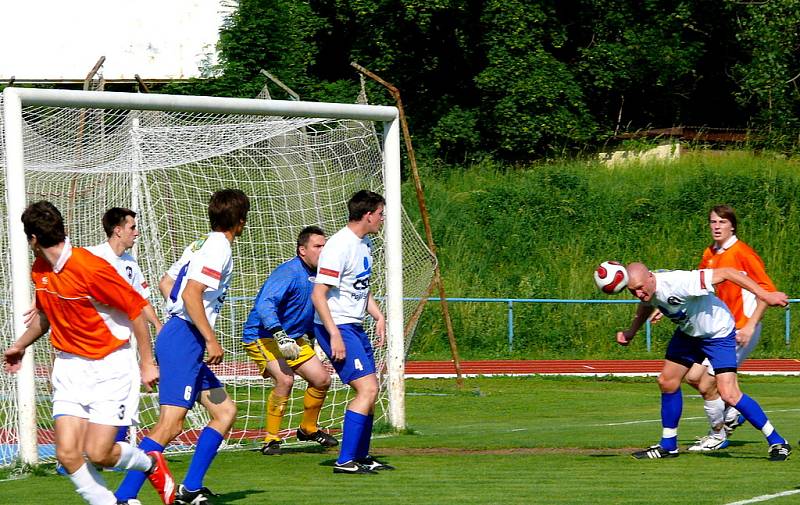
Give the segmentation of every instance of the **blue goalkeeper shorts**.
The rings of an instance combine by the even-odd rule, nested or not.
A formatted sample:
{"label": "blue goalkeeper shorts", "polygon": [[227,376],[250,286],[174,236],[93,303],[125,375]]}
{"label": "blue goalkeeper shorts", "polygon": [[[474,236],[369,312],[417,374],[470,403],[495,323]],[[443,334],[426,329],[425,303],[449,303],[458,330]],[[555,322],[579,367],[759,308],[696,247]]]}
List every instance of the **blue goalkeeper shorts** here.
{"label": "blue goalkeeper shorts", "polygon": [[[375,373],[374,353],[368,336],[360,324],[345,324],[337,326],[341,334],[345,347],[345,359],[338,361],[331,360],[331,364],[337,372],[343,383],[347,384],[359,378]],[[331,355],[330,335],[322,325],[315,324],[315,333],[318,343],[329,359]]]}
{"label": "blue goalkeeper shorts", "polygon": [[193,324],[175,316],[169,319],[158,335],[155,346],[155,356],[159,366],[160,374],[158,389],[160,405],[171,405],[191,409],[195,403],[200,392],[224,386],[204,362],[205,348],[205,340]]}

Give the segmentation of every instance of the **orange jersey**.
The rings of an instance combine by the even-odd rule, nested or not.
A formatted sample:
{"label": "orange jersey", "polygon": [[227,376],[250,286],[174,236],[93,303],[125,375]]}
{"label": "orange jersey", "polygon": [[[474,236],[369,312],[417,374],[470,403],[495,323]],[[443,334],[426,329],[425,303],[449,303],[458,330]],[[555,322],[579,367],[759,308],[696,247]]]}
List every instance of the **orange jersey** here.
{"label": "orange jersey", "polygon": [[[717,251],[712,245],[705,250],[699,265],[699,269],[731,267],[745,274],[767,291],[776,291],[775,287],[765,270],[763,261],[755,251],[742,241],[737,239],[734,243],[727,248]],[[756,297],[748,291],[729,281],[725,281],[715,286],[716,294],[727,306],[734,316],[737,328],[744,326],[756,307]]]}
{"label": "orange jersey", "polygon": [[55,268],[42,258],[37,258],[32,265],[31,276],[35,287],[37,308],[45,313],[51,325],[50,334],[52,346],[62,351],[92,359],[102,358],[126,343],[132,334],[131,320],[137,317],[148,303],[126,283],[109,263],[82,248],[72,248],[67,240]]}

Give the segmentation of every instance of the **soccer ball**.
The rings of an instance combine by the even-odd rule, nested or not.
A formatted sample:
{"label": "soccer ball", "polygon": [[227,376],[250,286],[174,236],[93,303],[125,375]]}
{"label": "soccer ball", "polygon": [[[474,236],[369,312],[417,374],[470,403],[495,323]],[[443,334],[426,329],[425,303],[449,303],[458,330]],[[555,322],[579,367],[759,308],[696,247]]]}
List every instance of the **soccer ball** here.
{"label": "soccer ball", "polygon": [[598,266],[594,272],[594,279],[597,286],[602,292],[609,294],[615,294],[620,292],[627,286],[628,280],[628,274],[626,269],[621,263],[614,261],[605,261]]}

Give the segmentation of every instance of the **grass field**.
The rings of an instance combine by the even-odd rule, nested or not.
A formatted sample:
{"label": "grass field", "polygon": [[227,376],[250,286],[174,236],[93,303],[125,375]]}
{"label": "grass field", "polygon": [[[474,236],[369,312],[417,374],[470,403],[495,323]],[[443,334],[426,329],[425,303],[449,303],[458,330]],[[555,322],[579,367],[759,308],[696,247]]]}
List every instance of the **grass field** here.
{"label": "grass field", "polygon": [[[332,475],[331,465],[337,454],[305,446],[289,447],[283,456],[265,457],[254,451],[222,453],[204,483],[220,495],[215,504],[525,504],[728,504],[760,496],[800,490],[800,455],[779,464],[766,460],[767,446],[761,434],[748,425],[736,430],[730,448],[710,454],[686,454],[672,460],[636,461],[628,453],[656,442],[660,436],[659,397],[654,378],[612,379],[527,377],[468,379],[462,390],[449,380],[412,380],[407,382],[407,415],[409,434],[377,436],[372,452],[398,467],[397,471],[365,476]],[[800,404],[796,401],[797,378],[742,377],[742,388],[761,402],[777,429],[794,445],[800,435]],[[56,475],[50,466],[38,475],[27,474],[16,480],[6,471],[0,484],[0,504],[82,504],[67,478]],[[701,400],[684,387],[685,403],[679,438],[682,449],[707,430]],[[188,467],[188,455],[168,458],[175,474],[180,480]],[[800,492],[767,500],[777,505],[800,503]],[[139,498],[147,505],[160,502],[148,484]],[[116,485],[120,474],[104,473],[110,483]]]}

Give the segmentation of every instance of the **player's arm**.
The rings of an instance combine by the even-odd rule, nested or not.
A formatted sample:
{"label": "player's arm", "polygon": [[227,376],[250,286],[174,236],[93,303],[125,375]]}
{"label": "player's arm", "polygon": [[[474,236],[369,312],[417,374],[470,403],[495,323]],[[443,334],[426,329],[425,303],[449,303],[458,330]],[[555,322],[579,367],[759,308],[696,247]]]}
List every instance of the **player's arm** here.
{"label": "player's arm", "polygon": [[376,333],[379,338],[376,344],[379,348],[383,346],[385,338],[385,329],[386,325],[385,318],[371,291],[368,296],[367,311],[370,316],[376,321]]}
{"label": "player's arm", "polygon": [[291,289],[291,279],[278,275],[274,273],[267,279],[255,303],[255,309],[259,317],[260,323],[272,336],[284,358],[293,360],[299,357],[301,349],[294,339],[290,337],[282,327],[278,314],[278,306],[288,295]]}
{"label": "player's arm", "polygon": [[158,285],[160,293],[165,300],[169,300],[170,294],[174,285],[175,281],[168,273],[165,273],[160,280]]}
{"label": "player's arm", "polygon": [[10,373],[16,373],[20,368],[22,359],[26,349],[45,333],[50,329],[50,323],[43,311],[37,310],[30,322],[29,326],[18,339],[5,350],[4,355],[4,369]]}
{"label": "player's arm", "polygon": [[734,268],[727,267],[725,268],[713,269],[711,283],[715,285],[728,280],[742,288],[751,292],[760,299],[770,306],[784,306],[788,305],[788,297],[785,293],[777,291],[768,292],[755,281]]}
{"label": "player's arm", "polygon": [[153,306],[149,303],[144,307],[143,311],[146,321],[153,325],[155,329],[155,333],[157,334],[161,331],[162,323],[158,317]]}
{"label": "player's arm", "polygon": [[655,310],[653,306],[643,303],[638,303],[636,313],[628,329],[616,333],[616,342],[621,345],[626,346],[631,342],[635,335]]}
{"label": "player's arm", "polygon": [[768,306],[767,303],[760,299],[757,299],[757,303],[756,307],[745,325],[736,331],[736,340],[738,344],[744,347],[748,344],[753,335],[758,324],[761,320]]}
{"label": "player's arm", "polygon": [[346,351],[341,334],[333,319],[330,309],[327,303],[327,293],[332,287],[326,284],[315,284],[312,293],[312,302],[321,322],[330,336],[331,352],[330,358],[337,361],[345,359]]}
{"label": "player's arm", "polygon": [[216,337],[215,332],[211,326],[206,315],[203,299],[203,295],[208,286],[194,279],[189,279],[184,287],[182,295],[182,299],[184,306],[184,310],[204,339],[206,344],[207,358],[206,363],[211,364],[217,364],[222,362],[224,352]]}
{"label": "player's arm", "polygon": [[141,382],[145,385],[147,391],[151,391],[159,377],[159,371],[154,358],[152,349],[150,333],[147,324],[147,317],[143,309],[132,321],[132,328],[136,343],[140,361]]}

